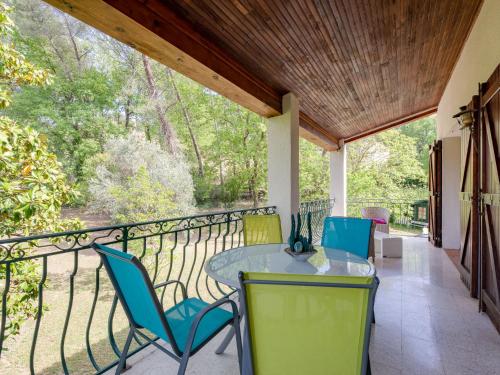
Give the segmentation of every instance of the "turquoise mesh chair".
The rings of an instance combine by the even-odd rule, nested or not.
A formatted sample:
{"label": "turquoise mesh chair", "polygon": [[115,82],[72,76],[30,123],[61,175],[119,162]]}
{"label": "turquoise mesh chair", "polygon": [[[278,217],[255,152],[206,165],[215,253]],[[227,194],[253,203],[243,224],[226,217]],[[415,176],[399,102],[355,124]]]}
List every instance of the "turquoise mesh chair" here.
{"label": "turquoise mesh chair", "polygon": [[329,248],[340,249],[354,254],[362,258],[368,259],[369,253],[369,249],[371,237],[372,221],[371,219],[367,219],[346,217],[327,217],[324,221],[323,231],[322,235],[321,246]]}
{"label": "turquoise mesh chair", "polygon": [[[184,374],[186,369],[189,357],[194,354],[224,328],[230,324],[234,327],[237,345],[238,357],[241,370],[241,338],[240,334],[238,310],[234,301],[224,298],[212,304],[207,303],[196,298],[188,298],[185,287],[180,281],[174,280],[164,282],[153,286],[145,268],[135,256],[95,243],[93,247],[101,258],[129,321],[130,325],[130,330],[116,370],[117,375],[125,368],[125,362],[132,338],[137,334],[180,363],[178,374]],[[184,299],[164,312],[155,292],[159,288],[164,288],[171,284],[178,284],[181,288]],[[145,329],[170,344],[172,351],[163,347],[140,331],[140,329]],[[221,308],[225,303],[231,307],[231,312]]]}
{"label": "turquoise mesh chair", "polygon": [[240,272],[239,277],[242,300],[246,323],[246,337],[251,357],[251,364],[254,375],[296,375],[309,374],[360,375],[370,374],[368,351],[371,328],[373,298],[377,285],[373,276],[363,277],[279,274],[267,273],[247,273]]}
{"label": "turquoise mesh chair", "polygon": [[[326,217],[324,223],[321,244],[322,247],[337,249],[343,250],[354,254],[362,258],[368,259],[369,253],[373,221],[370,219],[346,217]],[[380,281],[376,276],[375,280],[379,285]],[[375,324],[375,315],[373,312],[373,321]]]}
{"label": "turquoise mesh chair", "polygon": [[242,219],[243,221],[243,226],[244,242],[245,246],[261,244],[283,243],[280,216],[277,214],[271,214],[269,215],[244,215]]}

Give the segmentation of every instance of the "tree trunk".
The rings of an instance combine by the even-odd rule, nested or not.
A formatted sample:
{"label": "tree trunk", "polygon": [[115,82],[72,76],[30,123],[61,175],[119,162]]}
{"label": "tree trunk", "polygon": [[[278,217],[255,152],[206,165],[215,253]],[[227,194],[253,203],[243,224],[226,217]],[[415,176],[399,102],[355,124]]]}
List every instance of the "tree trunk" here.
{"label": "tree trunk", "polygon": [[170,154],[177,155],[179,152],[179,148],[178,141],[176,136],[175,131],[172,126],[167,120],[158,100],[158,94],[153,74],[148,58],[144,55],[142,55],[143,64],[148,85],[150,99],[153,101],[155,110],[157,114],[160,124],[161,128],[161,132],[163,135],[163,143]]}
{"label": "tree trunk", "polygon": [[130,97],[127,97],[127,99],[126,104],[124,109],[125,113],[125,129],[127,129],[128,131],[130,124],[130,119],[132,112],[130,108],[131,108],[131,101]]}
{"label": "tree trunk", "polygon": [[198,173],[200,177],[204,177],[204,171],[203,162],[199,147],[192,129],[190,117],[184,102],[180,94],[171,71],[169,68],[166,68],[167,74],[174,91],[177,101],[180,105],[185,122],[189,132],[190,137],[195,153],[197,159],[198,167]]}
{"label": "tree trunk", "polygon": [[258,161],[256,157],[254,155],[253,160],[253,171],[250,184],[251,186],[251,194],[253,203],[253,207],[257,207],[258,203],[258,194],[256,186],[257,185],[258,167]]}
{"label": "tree trunk", "polygon": [[73,50],[78,66],[78,68],[81,72],[82,68],[82,58],[86,53],[85,51],[82,55],[79,51],[74,34],[73,33],[71,27],[69,23],[68,16],[65,14],[63,15],[68,34]]}

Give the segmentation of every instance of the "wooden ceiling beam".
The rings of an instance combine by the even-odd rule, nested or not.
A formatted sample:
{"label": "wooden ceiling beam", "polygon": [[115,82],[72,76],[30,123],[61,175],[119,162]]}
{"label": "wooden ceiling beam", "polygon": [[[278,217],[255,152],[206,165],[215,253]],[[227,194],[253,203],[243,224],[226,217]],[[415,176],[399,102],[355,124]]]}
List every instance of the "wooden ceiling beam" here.
{"label": "wooden ceiling beam", "polygon": [[433,107],[411,114],[402,117],[383,124],[377,125],[367,131],[356,134],[350,137],[344,139],[344,143],[352,142],[388,129],[406,124],[410,122],[415,121],[422,118],[427,117],[437,112],[437,106],[433,106]]}
{"label": "wooden ceiling beam", "polygon": [[316,144],[324,149],[328,151],[334,151],[339,148],[338,141],[339,140],[334,137],[326,130],[308,116],[304,112],[300,112],[299,116],[300,128],[300,136],[309,141]]}
{"label": "wooden ceiling beam", "polygon": [[[266,118],[281,115],[281,98],[283,93],[278,92],[250,73],[218,46],[193,29],[191,25],[179,17],[159,0],[140,1],[136,0],[123,1],[115,0],[44,0],[49,4],[116,39],[222,95],[248,109]],[[337,140],[322,127],[305,114],[300,113],[301,125],[300,135],[323,148],[328,150],[337,149]]]}

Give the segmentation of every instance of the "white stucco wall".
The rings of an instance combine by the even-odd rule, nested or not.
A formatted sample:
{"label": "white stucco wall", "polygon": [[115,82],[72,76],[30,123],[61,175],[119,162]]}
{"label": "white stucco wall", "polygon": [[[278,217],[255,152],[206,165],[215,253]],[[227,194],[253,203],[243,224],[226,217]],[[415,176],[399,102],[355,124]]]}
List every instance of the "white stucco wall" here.
{"label": "white stucco wall", "polygon": [[281,219],[282,227],[282,233],[286,236],[289,234],[291,225],[290,216],[298,212],[299,204],[299,102],[296,96],[291,93],[287,93],[282,99],[283,114],[279,116],[268,119],[268,204],[276,206]]}
{"label": "white stucco wall", "polygon": [[460,169],[460,142],[458,138],[460,134],[457,121],[451,117],[459,111],[459,107],[469,103],[473,95],[478,94],[478,84],[487,80],[500,61],[500,0],[485,0],[482,7],[450,78],[438,106],[437,117],[437,138],[443,140],[443,185],[442,240],[444,248],[460,248],[459,195]]}
{"label": "white stucco wall", "polygon": [[442,213],[442,247],[448,249],[460,249],[460,205],[458,205],[460,188],[460,180],[461,174],[460,170],[461,164],[461,141],[460,137],[449,137],[442,140],[442,204],[443,208]]}
{"label": "white stucco wall", "polygon": [[346,164],[347,156],[347,149],[348,145],[343,145],[340,150],[330,152],[330,185],[329,189],[330,199],[334,199],[335,201],[332,212],[332,216],[346,216],[347,192],[346,194],[347,188]]}
{"label": "white stucco wall", "polygon": [[487,80],[500,61],[500,0],[485,0],[471,32],[466,42],[441,99],[437,110],[437,133],[438,139],[455,136],[460,136],[456,120],[451,117],[459,111],[459,107],[469,103],[473,95],[478,93],[478,84]]}

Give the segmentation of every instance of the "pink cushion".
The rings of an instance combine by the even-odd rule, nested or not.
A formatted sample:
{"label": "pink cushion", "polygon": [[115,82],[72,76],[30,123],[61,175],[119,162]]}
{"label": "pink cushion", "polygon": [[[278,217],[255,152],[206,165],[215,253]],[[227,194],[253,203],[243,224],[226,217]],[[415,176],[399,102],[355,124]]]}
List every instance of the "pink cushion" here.
{"label": "pink cushion", "polygon": [[377,224],[387,224],[386,220],[382,218],[372,218],[372,221]]}

